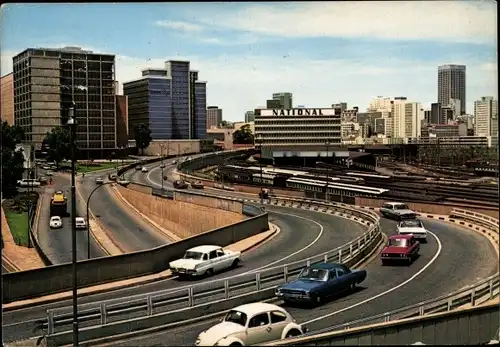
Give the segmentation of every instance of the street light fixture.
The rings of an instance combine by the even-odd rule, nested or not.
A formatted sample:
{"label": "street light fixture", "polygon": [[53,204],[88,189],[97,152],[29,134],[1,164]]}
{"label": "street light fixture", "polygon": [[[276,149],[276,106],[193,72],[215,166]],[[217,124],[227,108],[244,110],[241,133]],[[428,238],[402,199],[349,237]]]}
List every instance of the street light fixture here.
{"label": "street light fixture", "polygon": [[260,156],[259,160],[260,176],[260,182],[261,186],[260,193],[260,201],[262,206],[264,205],[263,200],[264,196],[263,185],[263,179],[262,160],[262,133],[261,135],[260,133],[256,135],[256,141],[259,146]]}
{"label": "street light fixture", "polygon": [[68,114],[69,118],[67,124],[70,128],[71,150],[71,220],[72,242],[72,275],[73,279],[72,288],[73,323],[73,346],[78,346],[78,319],[77,296],[77,288],[78,284],[77,279],[77,265],[76,242],[76,227],[75,223],[76,215],[76,197],[75,180],[76,142],[76,131],[77,121],[75,117],[75,104],[73,101],[68,110]]}
{"label": "street light fixture", "polygon": [[325,143],[326,149],[326,158],[325,160],[327,165],[326,176],[326,190],[325,197],[328,202],[329,200],[329,165],[327,160],[329,156],[329,151],[330,141],[328,140],[327,139]]}

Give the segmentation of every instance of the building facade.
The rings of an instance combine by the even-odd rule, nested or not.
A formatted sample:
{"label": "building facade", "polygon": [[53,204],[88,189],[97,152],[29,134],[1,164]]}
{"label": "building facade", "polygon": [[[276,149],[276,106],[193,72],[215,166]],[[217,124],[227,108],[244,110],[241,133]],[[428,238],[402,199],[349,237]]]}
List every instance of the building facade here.
{"label": "building facade", "polygon": [[198,71],[190,71],[190,63],[186,61],[166,61],[164,69],[146,69],[142,71],[142,77],[137,80],[123,83],[124,94],[128,96],[129,112],[128,117],[129,121],[129,139],[134,139],[134,128],[141,123],[149,126],[153,140],[180,139],[184,140],[195,139],[204,139],[206,135],[206,82],[198,80]]}
{"label": "building facade", "polygon": [[308,148],[312,151],[323,148],[327,142],[331,146],[341,146],[341,115],[332,108],[318,108],[314,109],[306,108],[296,108],[294,109],[271,109],[255,110],[255,136],[257,144],[262,146],[262,155],[266,158],[272,158],[275,156],[285,155],[283,151],[288,152],[290,148],[294,148],[297,152],[307,152]]}
{"label": "building facade", "polygon": [[431,124],[422,128],[421,135],[422,138],[427,137],[462,137],[467,136],[467,125],[464,123],[457,123],[453,124]]}
{"label": "building facade", "polygon": [[289,109],[293,109],[293,94],[289,92],[283,92],[279,93],[273,93],[272,98],[274,100],[278,101],[280,106],[275,108]]}
{"label": "building facade", "polygon": [[208,106],[206,111],[207,117],[207,121],[206,123],[207,129],[211,129],[213,127],[217,127],[221,125],[223,119],[222,116],[222,109],[219,109],[218,106]]}
{"label": "building facade", "polygon": [[392,130],[392,138],[418,138],[421,134],[421,122],[424,117],[424,112],[420,103],[414,102],[409,102],[406,100],[395,100],[392,106],[392,111],[391,113],[393,121]]}
{"label": "building facade", "polygon": [[90,51],[85,51],[78,47],[65,47],[60,49],[43,48],[37,49],[30,48],[20,53],[13,58],[14,90],[14,113],[15,123],[21,126],[25,130],[27,141],[32,142],[36,149],[40,149],[46,134],[56,127],[66,124],[68,117],[68,108],[74,101],[77,124],[77,145],[80,150],[112,150],[116,148],[116,129],[115,66],[115,55],[101,54]]}
{"label": "building facade", "polygon": [[371,100],[367,109],[368,112],[390,112],[392,108],[392,106],[393,100],[389,97],[377,96]]}
{"label": "building facade", "polygon": [[13,72],[2,77],[1,78],[1,94],[0,117],[2,121],[6,121],[10,125],[14,125],[14,89]]}
{"label": "building facade", "polygon": [[459,111],[461,115],[466,113],[466,65],[449,65],[438,66],[438,103],[442,106],[449,106],[453,103],[460,103]]}
{"label": "building facade", "polygon": [[116,95],[116,128],[117,148],[123,148],[128,146],[128,97],[125,95]]}
{"label": "building facade", "polygon": [[251,122],[255,121],[254,120],[254,111],[247,111],[245,114],[245,118],[244,118],[246,123]]}
{"label": "building facade", "polygon": [[498,101],[491,97],[481,97],[481,99],[474,102],[475,131],[475,135],[480,136],[498,136]]}

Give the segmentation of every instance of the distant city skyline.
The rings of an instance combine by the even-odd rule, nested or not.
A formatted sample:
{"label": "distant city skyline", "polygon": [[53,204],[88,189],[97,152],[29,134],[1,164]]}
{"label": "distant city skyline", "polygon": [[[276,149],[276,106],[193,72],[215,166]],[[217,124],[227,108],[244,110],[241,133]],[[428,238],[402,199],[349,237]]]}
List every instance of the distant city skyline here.
{"label": "distant city skyline", "polygon": [[[293,94],[294,104],[310,107],[325,107],[343,101],[364,111],[374,96],[381,95],[392,97],[402,95],[428,109],[437,99],[437,71],[439,65],[455,64],[467,66],[467,113],[474,113],[474,101],[484,96],[497,95],[496,28],[496,2],[445,1],[425,2],[400,2],[275,3],[254,3],[48,4],[7,4],[2,7],[1,76],[12,72],[12,57],[29,47],[51,47],[77,46],[97,52],[116,54],[117,80],[121,83],[135,79],[146,68],[162,68],[167,60],[190,60],[192,69],[203,71],[203,80],[207,81],[207,104],[224,108],[224,118],[230,121],[243,120],[247,111],[257,108],[275,92],[286,91]],[[304,21],[304,17],[314,18],[314,22]],[[405,25],[401,26],[401,18],[405,18]],[[128,20],[133,13],[134,21]],[[86,17],[94,20],[82,21]]]}

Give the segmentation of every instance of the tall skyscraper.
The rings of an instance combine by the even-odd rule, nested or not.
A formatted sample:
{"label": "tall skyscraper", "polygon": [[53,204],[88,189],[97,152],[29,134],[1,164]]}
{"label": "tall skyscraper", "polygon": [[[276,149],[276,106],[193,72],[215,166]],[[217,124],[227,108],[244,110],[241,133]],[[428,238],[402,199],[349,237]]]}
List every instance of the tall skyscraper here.
{"label": "tall skyscraper", "polygon": [[134,139],[134,126],[140,124],[147,124],[152,132],[153,140],[178,139],[204,139],[206,135],[206,82],[198,80],[198,71],[190,71],[190,61],[167,61],[164,69],[147,69],[142,72],[143,76],[137,80],[124,83],[124,94],[129,97],[129,138]]}
{"label": "tall skyscraper", "polygon": [[0,117],[2,122],[7,121],[9,125],[14,125],[14,92],[13,73],[11,73],[1,77],[1,94]]}
{"label": "tall skyscraper", "polygon": [[280,101],[279,102],[280,108],[285,109],[292,109],[293,107],[293,97],[292,93],[286,92],[282,92],[280,93],[273,93],[272,98],[274,100]]}
{"label": "tall skyscraper", "polygon": [[480,136],[498,136],[498,100],[496,100],[492,97],[481,97],[481,99],[474,102],[475,131],[475,135]]}
{"label": "tall skyscraper", "polygon": [[206,111],[207,115],[207,120],[206,125],[208,130],[209,129],[213,127],[218,127],[222,122],[222,109],[219,109],[218,106],[208,106]]}
{"label": "tall skyscraper", "polygon": [[443,107],[451,106],[451,103],[456,103],[456,101],[452,102],[451,99],[456,99],[460,100],[460,106],[459,110],[461,115],[466,113],[466,65],[443,65],[438,67],[438,102]]}
{"label": "tall skyscraper", "polygon": [[42,48],[29,48],[13,57],[15,123],[24,128],[28,142],[33,142],[36,149],[40,149],[43,140],[48,132],[57,126],[63,125],[67,122],[68,108],[74,101],[76,106],[77,132],[77,145],[80,150],[87,150],[100,151],[102,156],[105,150],[116,150],[116,132],[115,63],[115,55],[101,54],[83,50],[79,47],[65,47],[60,49]]}

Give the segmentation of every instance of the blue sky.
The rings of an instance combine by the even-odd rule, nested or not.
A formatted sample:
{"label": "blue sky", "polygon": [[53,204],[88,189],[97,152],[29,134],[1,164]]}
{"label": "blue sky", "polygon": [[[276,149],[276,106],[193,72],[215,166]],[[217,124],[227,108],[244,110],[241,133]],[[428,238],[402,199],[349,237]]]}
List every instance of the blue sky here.
{"label": "blue sky", "polygon": [[467,96],[468,112],[473,112],[473,101],[484,95],[497,95],[496,26],[496,2],[491,1],[400,2],[265,3],[240,3],[44,4],[2,5],[1,75],[11,72],[12,56],[28,47],[60,47],[65,45],[78,46],[100,52],[113,53],[117,55],[117,80],[124,82],[140,76],[140,70],[149,66],[162,67],[164,61],[170,59],[190,59],[192,68],[200,71],[200,79],[207,81],[208,104],[223,107],[225,119],[236,120],[242,119],[245,111],[263,105],[273,92],[288,91],[294,94],[295,103],[312,107],[327,107],[333,103],[344,101],[364,109],[373,96],[405,96],[428,107],[437,97],[437,65],[450,63],[467,65]]}

